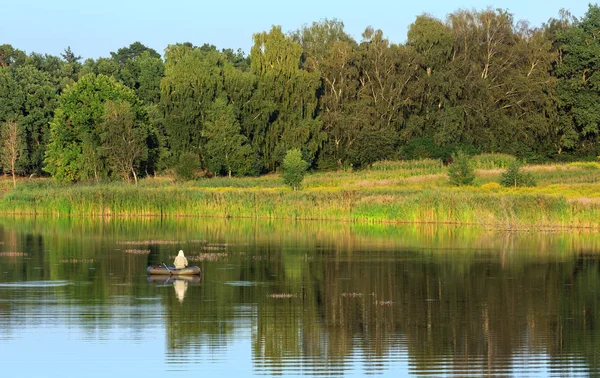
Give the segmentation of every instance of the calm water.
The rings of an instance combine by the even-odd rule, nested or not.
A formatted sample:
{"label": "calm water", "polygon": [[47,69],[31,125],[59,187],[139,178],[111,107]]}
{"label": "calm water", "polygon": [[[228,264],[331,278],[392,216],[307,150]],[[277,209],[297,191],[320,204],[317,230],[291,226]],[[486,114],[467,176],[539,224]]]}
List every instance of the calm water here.
{"label": "calm water", "polygon": [[[2,376],[45,377],[108,377],[137,376],[157,377],[264,376],[434,376],[586,376],[600,374],[600,235],[589,232],[506,232],[464,228],[209,220],[38,219],[0,219],[0,349]],[[183,248],[191,263],[203,269],[199,279],[180,280],[146,276],[147,265],[171,261],[178,250]]]}

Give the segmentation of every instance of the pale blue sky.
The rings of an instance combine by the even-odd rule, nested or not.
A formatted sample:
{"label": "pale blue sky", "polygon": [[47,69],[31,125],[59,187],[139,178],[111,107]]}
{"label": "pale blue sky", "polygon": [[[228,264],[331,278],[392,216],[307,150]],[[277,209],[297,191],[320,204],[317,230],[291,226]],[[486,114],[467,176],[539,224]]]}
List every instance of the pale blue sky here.
{"label": "pale blue sky", "polygon": [[294,2],[267,0],[194,1],[190,0],[157,1],[153,0],[104,0],[93,2],[82,0],[8,0],[3,2],[0,29],[0,44],[8,43],[29,53],[33,51],[57,55],[69,45],[78,56],[98,58],[138,40],[162,54],[167,44],[190,41],[197,46],[207,42],[220,48],[241,48],[248,53],[252,43],[252,34],[270,29],[271,25],[281,25],[286,32],[325,18],[342,20],[349,34],[359,41],[366,26],[382,29],[385,35],[394,43],[404,42],[409,26],[418,14],[427,13],[444,20],[447,14],[461,8],[480,9],[490,6],[509,10],[517,20],[524,19],[537,26],[557,15],[561,7],[569,10],[578,17],[582,17],[588,9],[588,1],[528,0],[508,0],[492,2],[488,0],[440,0],[418,1],[380,0],[363,1],[355,0],[305,0]]}

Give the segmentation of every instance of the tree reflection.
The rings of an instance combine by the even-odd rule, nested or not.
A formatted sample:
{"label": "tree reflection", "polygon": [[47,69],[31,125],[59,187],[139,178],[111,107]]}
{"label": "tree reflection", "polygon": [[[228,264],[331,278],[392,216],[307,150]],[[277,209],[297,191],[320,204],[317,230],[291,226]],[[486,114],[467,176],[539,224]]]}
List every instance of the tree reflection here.
{"label": "tree reflection", "polygon": [[[411,372],[428,375],[441,371],[462,375],[470,372],[512,374],[516,360],[521,361],[528,355],[547,354],[559,373],[569,358],[582,358],[591,371],[599,370],[600,333],[598,329],[600,296],[600,236],[594,233],[505,233],[469,228],[369,226],[362,225],[270,222],[198,220],[168,221],[62,221],[45,223],[37,219],[18,222],[0,221],[0,250],[18,249],[28,253],[28,258],[0,257],[0,270],[9,272],[0,278],[0,282],[56,280],[92,283],[53,288],[55,295],[71,297],[72,319],[93,333],[121,322],[144,331],[156,319],[147,312],[139,311],[139,298],[159,296],[167,338],[168,355],[198,354],[200,347],[218,350],[234,340],[240,327],[251,328],[252,354],[256,370],[278,375],[294,367],[315,375],[343,373],[359,358],[368,373],[380,372],[401,350],[408,354]],[[179,249],[184,247],[191,257],[212,252],[226,256],[219,260],[200,261],[203,278],[183,279],[145,277],[147,264],[168,259]],[[119,241],[170,240],[178,244],[149,244],[150,255],[124,255]],[[11,303],[1,304],[2,332],[7,334],[18,319],[31,319],[17,314],[21,309]],[[130,318],[120,316],[113,310],[116,305],[131,314]]]}

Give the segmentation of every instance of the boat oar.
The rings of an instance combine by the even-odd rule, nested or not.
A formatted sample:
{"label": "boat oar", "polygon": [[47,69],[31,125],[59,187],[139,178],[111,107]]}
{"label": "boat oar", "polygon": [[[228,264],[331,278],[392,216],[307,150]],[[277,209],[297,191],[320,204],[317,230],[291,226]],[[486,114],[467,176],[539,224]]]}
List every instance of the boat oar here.
{"label": "boat oar", "polygon": [[162,263],[163,265],[167,270],[170,274],[171,276],[172,274],[172,273],[169,268],[168,268],[164,262]]}

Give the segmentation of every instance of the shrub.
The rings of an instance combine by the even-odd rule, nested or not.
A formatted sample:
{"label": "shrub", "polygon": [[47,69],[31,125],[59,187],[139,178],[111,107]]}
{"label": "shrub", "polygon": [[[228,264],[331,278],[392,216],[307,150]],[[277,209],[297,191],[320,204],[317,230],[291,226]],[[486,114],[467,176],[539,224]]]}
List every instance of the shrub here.
{"label": "shrub", "polygon": [[505,187],[532,187],[537,185],[532,175],[529,173],[522,172],[521,169],[523,163],[518,160],[516,160],[510,164],[505,172],[501,176],[500,180],[500,184]]}
{"label": "shrub", "polygon": [[452,155],[453,162],[454,163],[448,166],[448,173],[449,179],[451,184],[459,186],[464,185],[471,185],[475,178],[474,168],[469,155],[463,151],[459,150],[457,153]]}
{"label": "shrub", "polygon": [[197,155],[192,153],[185,153],[180,156],[178,165],[175,167],[175,171],[176,175],[179,180],[188,181],[193,180],[196,174],[200,168],[199,160]]}
{"label": "shrub", "polygon": [[282,169],[282,173],[281,175],[285,184],[289,186],[294,190],[301,189],[301,183],[308,167],[308,163],[302,159],[302,152],[298,149],[292,149],[287,151],[286,155],[283,161]]}

